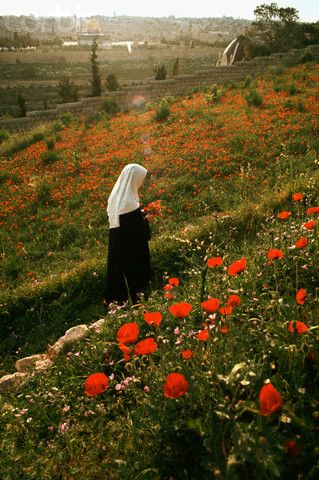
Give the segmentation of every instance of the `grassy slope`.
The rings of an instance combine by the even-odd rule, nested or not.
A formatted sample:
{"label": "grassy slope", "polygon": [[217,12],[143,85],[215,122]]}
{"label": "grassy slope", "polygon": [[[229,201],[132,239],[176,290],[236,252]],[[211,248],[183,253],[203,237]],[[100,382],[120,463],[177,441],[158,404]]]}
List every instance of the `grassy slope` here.
{"label": "grassy slope", "polygon": [[[110,314],[103,335],[92,334],[66,356],[61,354],[52,370],[29,381],[19,395],[5,398],[2,413],[4,431],[2,464],[8,478],[122,478],[196,478],[200,471],[201,478],[298,478],[316,478],[315,421],[317,415],[316,386],[318,375],[316,333],[318,309],[318,230],[306,231],[301,224],[307,220],[306,207],[318,205],[317,140],[314,133],[318,131],[315,82],[318,67],[292,69],[276,83],[277,93],[271,80],[259,81],[259,89],[265,102],[261,108],[247,108],[243,97],[248,87],[230,89],[219,103],[209,103],[205,93],[173,104],[168,124],[156,125],[149,120],[152,112],[119,117],[111,121],[112,137],[98,124],[86,131],[74,124],[62,133],[59,148],[64,156],[70,155],[70,139],[80,132],[85,152],[81,165],[86,176],[76,175],[68,190],[52,200],[61,202],[61,228],[68,223],[68,202],[76,200],[80,184],[91,185],[87,202],[77,210],[76,234],[89,217],[95,235],[86,234],[85,242],[92,242],[104,225],[102,192],[113,182],[110,172],[117,173],[127,161],[140,161],[157,172],[158,183],[145,189],[144,201],[160,198],[166,207],[164,219],[157,219],[154,228],[158,237],[152,242],[152,256],[155,270],[158,274],[157,286],[163,287],[162,273],[181,276],[181,285],[174,290],[175,299],[167,302],[160,288],[154,292],[147,304],[134,311],[126,310]],[[87,273],[93,269],[103,278],[104,259],[98,246],[88,257],[85,243],[73,246],[65,251],[55,244],[54,258],[62,257],[70,269],[80,261],[72,258],[69,251],[85,251],[83,262],[68,278],[48,277],[52,264],[43,261],[41,275],[36,271],[37,287],[19,275],[5,285],[4,298],[15,299],[15,309],[38,288],[59,311],[63,304],[58,294],[54,305],[54,292],[64,288],[71,301],[84,289]],[[141,339],[152,334],[159,345],[154,354],[125,363],[116,343],[116,330],[127,321],[138,321]],[[238,293],[242,302],[227,319],[218,311],[207,342],[198,342],[196,333],[210,323],[199,305],[201,298],[218,297],[224,305],[230,293]],[[283,397],[282,413],[260,416],[258,394],[263,383],[268,377]],[[162,390],[166,374],[182,370],[190,384],[189,392],[178,400],[164,399]],[[89,398],[83,394],[83,383],[88,374],[103,370],[113,378],[104,396]],[[247,257],[247,272],[231,278],[225,269],[205,271],[205,257],[221,255],[226,265],[243,256]],[[189,301],[194,308],[185,321],[174,319],[166,307],[177,301]],[[11,172],[16,173],[27,153],[34,178],[39,168],[39,144],[29,155],[26,150],[13,161]],[[144,324],[143,309],[163,312],[163,321],[158,329]],[[60,161],[45,169],[46,181],[58,183],[65,174]],[[297,319],[306,323],[311,330],[299,336],[288,331],[289,322]],[[281,261],[267,262],[266,253],[272,247],[283,249],[284,257]],[[308,296],[305,306],[297,305],[295,294],[300,287],[307,288]],[[17,225],[15,241],[30,238],[19,223],[20,213],[15,209]],[[33,220],[39,223],[45,207],[48,214],[56,212],[57,205],[48,203]],[[180,360],[183,348],[191,348],[196,356],[188,362]],[[307,236],[308,246],[303,249],[291,248],[301,236]],[[292,202],[291,193],[302,190],[304,197],[302,204]],[[293,212],[288,220],[280,221],[275,214],[282,210]],[[118,390],[114,387],[128,377],[133,377],[126,390]],[[301,451],[286,450],[285,441],[296,441]],[[21,183],[21,197],[28,198],[27,187],[30,177]],[[154,153],[141,156],[145,141]],[[24,258],[20,269],[30,268],[29,258]],[[300,91],[292,89],[291,74]],[[229,375],[235,365],[239,365],[237,374]],[[34,252],[39,248],[38,239],[34,239]],[[95,291],[96,284],[90,282],[90,288]],[[45,243],[53,240],[49,233]],[[33,448],[39,453],[34,460]]]}

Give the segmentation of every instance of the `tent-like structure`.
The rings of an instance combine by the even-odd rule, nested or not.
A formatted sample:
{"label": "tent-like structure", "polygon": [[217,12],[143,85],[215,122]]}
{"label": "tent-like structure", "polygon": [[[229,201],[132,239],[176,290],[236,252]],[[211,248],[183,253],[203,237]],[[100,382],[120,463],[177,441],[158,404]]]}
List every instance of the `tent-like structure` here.
{"label": "tent-like structure", "polygon": [[249,48],[252,42],[248,37],[244,35],[240,35],[230,42],[230,44],[226,47],[224,51],[220,56],[217,63],[217,66],[227,66],[239,61],[244,60],[248,60],[250,57],[249,52]]}

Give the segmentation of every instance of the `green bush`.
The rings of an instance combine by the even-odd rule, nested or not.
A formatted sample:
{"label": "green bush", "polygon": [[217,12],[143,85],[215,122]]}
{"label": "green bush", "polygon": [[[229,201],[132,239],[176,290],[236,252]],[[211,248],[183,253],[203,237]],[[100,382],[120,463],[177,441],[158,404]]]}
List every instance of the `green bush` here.
{"label": "green bush", "polygon": [[8,131],[4,130],[1,129],[0,132],[0,144],[4,141],[8,139],[10,137],[10,133]]}
{"label": "green bush", "polygon": [[164,101],[160,103],[157,108],[154,115],[153,114],[152,120],[158,122],[163,122],[167,120],[169,116],[170,112],[170,109],[168,104]]}
{"label": "green bush", "polygon": [[115,74],[112,73],[108,74],[108,75],[106,79],[106,86],[109,92],[110,91],[115,91],[119,90],[120,86]]}
{"label": "green bush", "polygon": [[47,139],[45,142],[47,147],[49,151],[54,149],[55,145],[55,143],[54,139]]}
{"label": "green bush", "polygon": [[164,64],[160,64],[154,68],[155,76],[155,80],[165,80],[167,75],[167,73],[166,68]]}
{"label": "green bush", "polygon": [[102,108],[104,112],[111,116],[113,116],[117,114],[120,110],[117,102],[115,98],[113,97],[109,97],[105,98],[102,104]]}
{"label": "green bush", "polygon": [[261,96],[255,88],[250,88],[248,92],[244,97],[248,105],[256,107],[262,106],[263,100]]}
{"label": "green bush", "polygon": [[41,159],[43,163],[48,165],[58,160],[58,153],[53,150],[48,150],[41,154]]}
{"label": "green bush", "polygon": [[314,58],[310,50],[309,49],[305,49],[304,53],[300,56],[299,62],[301,63],[305,63],[310,62],[314,60]]}

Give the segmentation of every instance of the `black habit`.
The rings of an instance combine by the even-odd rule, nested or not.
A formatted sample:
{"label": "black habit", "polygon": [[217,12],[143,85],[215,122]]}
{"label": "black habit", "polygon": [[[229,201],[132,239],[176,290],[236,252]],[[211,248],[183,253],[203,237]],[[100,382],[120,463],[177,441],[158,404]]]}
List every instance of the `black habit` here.
{"label": "black habit", "polygon": [[140,207],[135,210],[124,214],[119,215],[119,227],[109,229],[108,262],[107,268],[106,289],[105,299],[107,303],[115,301],[122,303],[128,300],[130,295],[133,304],[138,302],[138,293],[143,293],[150,282],[151,276],[151,271],[150,256],[148,242],[151,237],[150,227],[148,222],[142,214]]}

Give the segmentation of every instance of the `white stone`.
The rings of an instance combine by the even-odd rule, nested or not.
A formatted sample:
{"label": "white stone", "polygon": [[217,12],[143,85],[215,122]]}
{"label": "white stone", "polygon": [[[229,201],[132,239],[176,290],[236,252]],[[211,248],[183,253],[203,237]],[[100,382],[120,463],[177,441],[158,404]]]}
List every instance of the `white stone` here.
{"label": "white stone", "polygon": [[15,365],[17,371],[20,372],[29,372],[33,370],[35,368],[36,362],[43,360],[47,358],[47,354],[36,354],[38,355],[34,355],[23,358],[18,360]]}
{"label": "white stone", "polygon": [[89,328],[93,330],[97,333],[101,333],[105,324],[106,319],[102,318],[89,326]]}
{"label": "white stone", "polygon": [[45,358],[45,359],[37,361],[35,365],[35,370],[39,371],[43,371],[46,370],[52,366],[53,364],[52,360],[48,359],[50,358]]}
{"label": "white stone", "polygon": [[49,345],[48,348],[48,352],[50,357],[56,356],[62,350],[65,345],[73,343],[78,341],[82,339],[86,335],[89,330],[85,324],[81,324],[83,325],[78,325],[67,330],[64,336],[60,337],[57,341],[53,346]]}
{"label": "white stone", "polygon": [[6,375],[0,378],[0,394],[2,394],[14,389],[21,385],[22,383],[28,375],[27,373],[17,372],[15,373]]}

